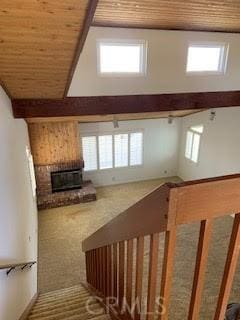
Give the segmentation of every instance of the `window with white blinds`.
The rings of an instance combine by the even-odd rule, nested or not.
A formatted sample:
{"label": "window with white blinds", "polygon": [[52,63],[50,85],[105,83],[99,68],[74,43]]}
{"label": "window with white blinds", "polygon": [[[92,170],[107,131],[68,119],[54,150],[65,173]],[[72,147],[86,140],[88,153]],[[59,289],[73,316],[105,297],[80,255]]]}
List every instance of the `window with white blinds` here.
{"label": "window with white blinds", "polygon": [[132,132],[130,133],[124,133],[101,135],[94,135],[82,138],[83,157],[85,165],[85,171],[98,170],[124,167],[142,165],[143,163],[143,132]]}
{"label": "window with white blinds", "polygon": [[118,135],[114,135],[114,145],[115,163],[115,167],[124,167],[128,166],[128,134],[116,134]]}
{"label": "window with white blinds", "polygon": [[91,136],[87,137],[83,137],[82,140],[82,147],[84,163],[84,167],[85,171],[97,170],[98,166],[97,155],[97,141],[96,136]]}
{"label": "window with white blinds", "polygon": [[130,136],[130,165],[140,165],[142,164],[143,146],[143,136],[142,132],[137,132],[135,133],[131,133]]}
{"label": "window with white blinds", "polygon": [[108,169],[113,167],[113,156],[112,152],[113,148],[112,143],[112,135],[103,135],[98,137],[99,151],[99,169]]}

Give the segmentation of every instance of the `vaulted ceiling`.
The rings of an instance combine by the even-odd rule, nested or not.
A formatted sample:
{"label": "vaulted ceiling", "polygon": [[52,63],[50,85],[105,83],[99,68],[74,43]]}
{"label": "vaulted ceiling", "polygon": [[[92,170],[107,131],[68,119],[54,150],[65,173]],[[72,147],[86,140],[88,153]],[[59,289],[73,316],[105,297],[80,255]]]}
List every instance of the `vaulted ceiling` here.
{"label": "vaulted ceiling", "polygon": [[240,0],[234,0],[140,0],[136,1],[126,0],[40,0],[0,0],[0,82],[7,90],[12,98],[63,98],[68,90],[77,61],[91,24],[101,26],[168,29],[217,31],[228,32],[240,32]]}

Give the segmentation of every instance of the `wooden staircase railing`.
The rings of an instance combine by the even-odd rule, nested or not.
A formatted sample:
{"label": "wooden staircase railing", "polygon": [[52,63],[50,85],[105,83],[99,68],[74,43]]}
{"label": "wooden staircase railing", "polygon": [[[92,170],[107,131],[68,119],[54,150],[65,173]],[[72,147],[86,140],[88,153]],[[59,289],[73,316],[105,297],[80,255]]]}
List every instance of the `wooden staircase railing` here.
{"label": "wooden staircase railing", "polygon": [[[115,307],[111,314],[123,319],[132,318],[136,320],[143,319],[143,312],[142,299],[143,293],[144,247],[146,236],[150,236],[150,242],[146,315],[147,320],[157,319],[162,320],[169,319],[169,309],[178,225],[200,222],[200,229],[191,298],[189,304],[188,320],[198,320],[204,284],[204,279],[208,258],[208,254],[214,220],[218,217],[235,214],[221,287],[219,294],[214,320],[223,320],[225,313],[236,268],[240,247],[240,175],[233,175],[216,178],[201,180],[177,184],[168,183],[159,187],[83,241],[83,250],[86,255],[86,269],[87,281],[90,287],[95,290],[97,294],[107,300],[109,296],[115,298]],[[164,254],[162,268],[160,295],[157,291],[159,242],[160,232],[165,234]],[[133,245],[136,241],[136,251]],[[135,295],[133,299],[133,288]],[[157,296],[160,300],[156,300]]]}

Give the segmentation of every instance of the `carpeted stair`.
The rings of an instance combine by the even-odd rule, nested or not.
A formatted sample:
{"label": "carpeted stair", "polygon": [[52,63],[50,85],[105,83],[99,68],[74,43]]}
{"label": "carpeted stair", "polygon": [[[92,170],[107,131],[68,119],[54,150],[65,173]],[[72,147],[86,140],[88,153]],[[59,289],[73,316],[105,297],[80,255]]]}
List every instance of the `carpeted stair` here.
{"label": "carpeted stair", "polygon": [[[80,285],[69,288],[59,290],[43,294],[40,294],[28,317],[28,320],[88,320],[92,319],[97,320],[110,320],[110,317],[105,313],[103,308],[96,299],[93,298],[90,294],[83,286]],[[89,310],[87,310],[87,303],[89,307]]]}

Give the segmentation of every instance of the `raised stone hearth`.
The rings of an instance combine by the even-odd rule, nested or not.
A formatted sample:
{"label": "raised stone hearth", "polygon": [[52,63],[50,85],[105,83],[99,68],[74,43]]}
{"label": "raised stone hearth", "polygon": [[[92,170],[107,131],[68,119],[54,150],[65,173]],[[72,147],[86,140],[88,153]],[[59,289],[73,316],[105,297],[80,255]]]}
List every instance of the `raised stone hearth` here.
{"label": "raised stone hearth", "polygon": [[50,165],[39,165],[35,166],[35,170],[37,186],[37,203],[39,209],[45,209],[74,204],[85,202],[94,201],[96,200],[96,190],[93,185],[91,181],[83,181],[81,188],[77,188],[73,190],[69,190],[57,192],[52,192],[51,172],[56,172],[64,170],[73,170],[83,168],[84,164],[82,160],[77,161],[73,161],[65,163],[61,163]]}
{"label": "raised stone hearth", "polygon": [[84,181],[81,189],[70,190],[61,192],[53,193],[47,195],[39,196],[37,201],[38,205],[38,209],[43,210],[41,209],[46,209],[63,206],[81,203],[93,201],[97,200],[96,199],[96,190],[91,182],[92,181]]}

